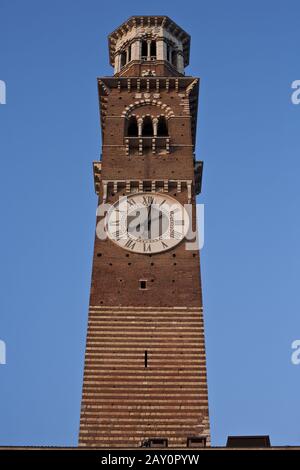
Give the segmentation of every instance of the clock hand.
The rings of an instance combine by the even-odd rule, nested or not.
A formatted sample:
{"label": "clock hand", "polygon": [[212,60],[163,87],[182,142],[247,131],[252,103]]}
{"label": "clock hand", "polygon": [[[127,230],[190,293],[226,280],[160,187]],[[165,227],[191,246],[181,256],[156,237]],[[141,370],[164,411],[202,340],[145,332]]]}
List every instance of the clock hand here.
{"label": "clock hand", "polygon": [[149,234],[151,230],[151,211],[152,207],[151,203],[148,207],[148,237],[149,235]]}
{"label": "clock hand", "polygon": [[136,232],[139,232],[142,226],[144,229],[144,233],[147,229],[147,232],[148,238],[151,238],[151,227],[153,227],[153,224],[157,222],[157,221],[160,222],[163,216],[163,212],[159,211],[159,216],[154,218],[152,216],[152,204],[151,204],[147,206],[147,215],[145,214],[144,220],[140,221],[136,226],[135,228]]}
{"label": "clock hand", "polygon": [[149,231],[149,215],[150,211],[149,210],[149,206],[147,210],[147,214],[144,218],[143,216],[143,220],[138,223],[138,225],[136,225],[135,230],[137,232],[139,232],[142,226],[143,227],[145,231],[146,223]]}

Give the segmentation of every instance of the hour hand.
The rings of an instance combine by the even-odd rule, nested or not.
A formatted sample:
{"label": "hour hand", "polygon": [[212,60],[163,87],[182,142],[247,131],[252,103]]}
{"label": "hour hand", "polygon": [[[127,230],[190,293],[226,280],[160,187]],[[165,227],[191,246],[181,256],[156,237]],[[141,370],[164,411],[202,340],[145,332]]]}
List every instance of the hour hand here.
{"label": "hour hand", "polygon": [[141,226],[145,230],[149,223],[149,208],[147,208],[147,214],[146,211],[143,211],[141,216],[141,213],[139,217],[139,222],[136,226],[135,228],[136,232],[140,232]]}

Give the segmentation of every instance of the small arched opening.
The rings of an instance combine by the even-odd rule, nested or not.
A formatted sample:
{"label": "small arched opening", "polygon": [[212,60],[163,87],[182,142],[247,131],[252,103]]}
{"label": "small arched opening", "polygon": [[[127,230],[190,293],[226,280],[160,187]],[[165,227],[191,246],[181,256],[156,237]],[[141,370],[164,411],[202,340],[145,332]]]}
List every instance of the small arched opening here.
{"label": "small arched opening", "polygon": [[122,51],[121,54],[121,67],[125,66],[126,64],[126,51]]}
{"label": "small arched opening", "polygon": [[178,66],[177,65],[177,53],[174,49],[171,54],[171,62],[174,67]]}
{"label": "small arched opening", "polygon": [[167,44],[167,59],[170,63],[171,61],[171,56],[170,58],[171,53],[171,49],[169,44]]}
{"label": "small arched opening", "polygon": [[157,132],[157,136],[159,137],[163,137],[168,136],[168,131],[167,122],[165,116],[160,116],[158,119]]}
{"label": "small arched opening", "polygon": [[131,116],[129,119],[127,131],[127,136],[130,137],[134,137],[138,136],[138,125],[136,116]]}
{"label": "small arched opening", "polygon": [[143,120],[142,132],[142,136],[145,137],[149,137],[153,136],[153,125],[152,120],[150,116],[146,116]]}
{"label": "small arched opening", "polygon": [[147,50],[148,46],[147,45],[147,41],[143,40],[141,44],[141,55],[143,60],[146,60],[147,58]]}
{"label": "small arched opening", "polygon": [[151,59],[156,59],[156,41],[152,40],[151,43],[150,47],[150,51]]}

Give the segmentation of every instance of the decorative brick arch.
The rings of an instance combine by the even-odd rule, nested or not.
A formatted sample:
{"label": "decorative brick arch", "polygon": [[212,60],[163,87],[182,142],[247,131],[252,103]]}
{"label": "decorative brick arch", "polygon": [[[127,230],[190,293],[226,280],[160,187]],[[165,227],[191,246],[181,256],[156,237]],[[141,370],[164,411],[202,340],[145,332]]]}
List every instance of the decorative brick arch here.
{"label": "decorative brick arch", "polygon": [[154,99],[141,99],[125,107],[125,109],[122,113],[122,117],[129,118],[133,110],[140,107],[149,105],[151,106],[155,106],[161,109],[163,113],[167,120],[172,117],[174,117],[174,113],[172,109],[167,105],[162,102],[162,101]]}
{"label": "decorative brick arch", "polygon": [[[166,114],[162,113],[158,113],[156,114],[148,112],[146,112],[141,114],[139,113],[129,113],[126,115],[127,119],[131,119],[129,118],[134,117],[138,120],[139,119],[143,119],[148,116],[152,118],[153,119],[159,119],[160,117],[164,117],[167,121],[171,116],[167,117]],[[125,116],[124,114],[123,116]]]}

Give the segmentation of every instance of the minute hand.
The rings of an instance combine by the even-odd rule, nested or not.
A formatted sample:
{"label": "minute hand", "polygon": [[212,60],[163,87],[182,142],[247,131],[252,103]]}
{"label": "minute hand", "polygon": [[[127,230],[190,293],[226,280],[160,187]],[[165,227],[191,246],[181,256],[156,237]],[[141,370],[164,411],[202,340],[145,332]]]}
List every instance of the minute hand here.
{"label": "minute hand", "polygon": [[150,204],[148,208],[148,213],[147,218],[148,216],[148,238],[151,230],[151,212],[152,208]]}

